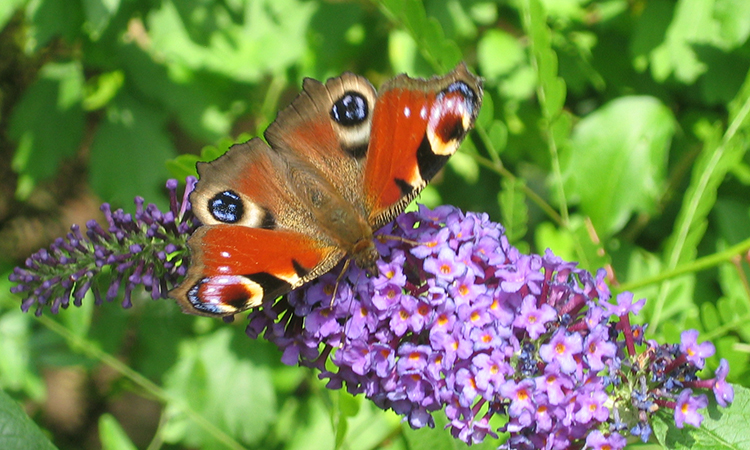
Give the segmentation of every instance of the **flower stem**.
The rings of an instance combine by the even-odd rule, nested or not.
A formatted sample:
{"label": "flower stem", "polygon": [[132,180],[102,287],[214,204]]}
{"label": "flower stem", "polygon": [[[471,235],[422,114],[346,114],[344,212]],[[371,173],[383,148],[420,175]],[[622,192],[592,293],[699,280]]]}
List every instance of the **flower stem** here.
{"label": "flower stem", "polygon": [[101,362],[132,382],[165,406],[168,403],[175,404],[198,426],[211,436],[231,449],[242,450],[246,448],[210,421],[194,410],[185,402],[171,395],[161,387],[154,383],[113,356],[102,350],[86,339],[76,335],[59,323],[46,316],[41,316],[37,319],[46,327],[64,338],[72,349],[77,349],[88,356]]}
{"label": "flower stem", "polygon": [[687,273],[696,272],[713,267],[725,262],[731,262],[734,257],[750,250],[750,238],[739,243],[720,252],[709,255],[695,260],[689,263],[679,266],[672,270],[661,272],[657,275],[630,282],[624,283],[613,287],[613,292],[619,292],[630,291],[666,280],[675,278]]}

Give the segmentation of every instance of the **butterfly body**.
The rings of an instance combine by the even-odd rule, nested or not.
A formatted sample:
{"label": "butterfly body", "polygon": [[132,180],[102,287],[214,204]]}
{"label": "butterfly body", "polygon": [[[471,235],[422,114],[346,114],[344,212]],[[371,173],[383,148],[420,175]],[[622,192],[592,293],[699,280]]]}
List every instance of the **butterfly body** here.
{"label": "butterfly body", "polygon": [[307,78],[299,95],[264,132],[267,144],[258,137],[232,147],[225,155],[209,163],[198,163],[200,180],[190,198],[195,213],[203,224],[189,240],[192,263],[182,284],[169,293],[189,313],[214,316],[232,315],[261,304],[324,274],[346,256],[369,274],[376,275],[378,254],[372,237],[375,231],[395,218],[443,166],[473,125],[481,103],[482,83],[461,64],[451,74],[426,80],[413,79],[401,75],[387,82],[378,93],[366,79],[348,73],[323,83]]}

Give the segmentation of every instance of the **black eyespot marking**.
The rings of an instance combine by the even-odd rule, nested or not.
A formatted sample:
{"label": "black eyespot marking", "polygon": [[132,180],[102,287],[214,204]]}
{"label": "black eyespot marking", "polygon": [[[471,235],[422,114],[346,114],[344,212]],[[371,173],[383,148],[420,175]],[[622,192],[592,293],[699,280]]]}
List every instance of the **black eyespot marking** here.
{"label": "black eyespot marking", "polygon": [[362,95],[356,92],[350,91],[345,93],[342,97],[333,104],[330,114],[333,120],[342,125],[348,127],[358,125],[366,120],[369,113],[367,101]]}
{"label": "black eyespot marking", "polygon": [[210,212],[215,219],[221,222],[228,223],[235,223],[241,220],[244,214],[244,206],[240,197],[236,192],[229,190],[218,193],[208,201],[208,207]]}

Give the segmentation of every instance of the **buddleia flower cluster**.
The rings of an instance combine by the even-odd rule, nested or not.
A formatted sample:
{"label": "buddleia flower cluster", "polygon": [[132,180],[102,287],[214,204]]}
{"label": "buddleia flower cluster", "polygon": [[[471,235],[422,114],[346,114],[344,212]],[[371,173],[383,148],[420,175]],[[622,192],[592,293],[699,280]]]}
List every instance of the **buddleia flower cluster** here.
{"label": "buddleia flower cluster", "polygon": [[[433,414],[442,409],[453,437],[472,444],[502,432],[509,434],[504,449],[622,449],[629,435],[648,441],[651,434],[650,418],[660,409],[672,410],[676,427],[699,426],[703,418],[698,411],[709,403],[705,392],[712,391],[720,407],[733,401],[733,388],[726,382],[728,363],[722,360],[713,379],[701,380],[696,375],[714,351],[712,343],[698,343],[697,331],[684,331],[679,345],[644,341],[644,326],[630,324],[630,314],[637,314],[645,303],[626,291],[612,301],[603,270],[594,275],[548,252],[543,255],[523,254],[509,244],[502,227],[483,214],[464,213],[449,206],[406,213],[379,232],[378,249],[382,257],[377,278],[370,278],[352,263],[344,273],[340,267],[277,301],[268,302],[249,314],[248,336],[270,339],[283,350],[283,362],[317,368],[330,389],[346,388],[351,394],[363,394],[381,408],[390,409],[405,417],[413,428],[435,425]],[[166,213],[137,197],[135,216],[102,205],[108,227],[90,221],[84,234],[77,226],[46,250],[40,250],[11,273],[12,291],[23,296],[22,309],[40,314],[47,306],[54,314],[72,303],[79,306],[90,289],[97,303],[122,297],[122,305],[130,306],[132,292],[141,284],[153,299],[161,298],[184,277],[189,262],[185,241],[200,224],[192,214],[187,196],[196,182],[189,177],[184,197],[178,198],[176,180],[169,180],[170,208]]]}
{"label": "buddleia flower cluster", "polygon": [[[170,209],[164,213],[154,204],[145,205],[142,197],[135,198],[136,211],[134,215],[119,209],[114,211],[106,202],[100,208],[107,222],[105,227],[94,220],[87,222],[85,232],[77,225],[73,225],[65,238],[58,238],[46,249],[42,249],[27,258],[23,267],[16,267],[8,278],[17,284],[10,291],[25,297],[21,306],[24,312],[34,308],[37,316],[47,307],[55,314],[62,308],[67,308],[72,300],[74,305],[80,306],[86,293],[92,291],[96,304],[121,298],[122,306],[131,307],[131,294],[138,285],[143,286],[153,299],[167,298],[167,294],[184,276],[187,270],[188,253],[186,246],[186,239],[200,224],[193,214],[187,197],[197,181],[195,177],[187,177],[187,186],[181,199],[177,193],[178,181],[170,178],[166,185],[169,193]],[[100,282],[108,286],[104,292],[100,289]]]}
{"label": "buddleia flower cluster", "polygon": [[697,410],[707,405],[707,395],[697,392],[712,389],[720,406],[733,400],[733,390],[726,380],[728,365],[723,359],[713,380],[699,380],[696,374],[715,351],[711,343],[697,343],[697,331],[684,331],[679,345],[660,345],[653,341],[644,342],[644,327],[630,324],[629,315],[638,314],[646,300],[635,301],[631,292],[620,293],[612,304],[603,269],[595,276],[547,251],[544,255],[522,254],[508,243],[502,227],[483,214],[463,213],[455,208],[447,206],[404,214],[380,233],[389,236],[378,243],[380,276],[369,280],[363,271],[353,266],[340,278],[337,269],[287,296],[288,302],[269,303],[251,313],[247,332],[252,338],[263,336],[283,349],[283,362],[317,368],[329,388],[346,388],[351,394],[363,394],[382,409],[391,409],[406,418],[412,427],[434,426],[433,413],[443,409],[453,436],[467,443],[477,443],[500,432],[509,433],[504,449],[623,449],[630,434],[647,441],[651,434],[650,418],[661,408],[673,409],[676,426],[699,426],[703,418]]}

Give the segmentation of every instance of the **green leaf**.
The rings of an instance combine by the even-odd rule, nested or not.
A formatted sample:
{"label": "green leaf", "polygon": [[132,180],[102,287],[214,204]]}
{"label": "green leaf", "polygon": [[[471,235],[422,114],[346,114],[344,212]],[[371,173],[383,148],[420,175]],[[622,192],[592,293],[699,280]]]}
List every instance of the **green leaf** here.
{"label": "green leaf", "polygon": [[108,26],[111,19],[117,13],[120,4],[120,0],[83,0],[84,11],[85,15],[84,29],[88,32],[92,40],[97,40]]}
{"label": "green leaf", "polygon": [[298,422],[294,424],[294,428],[293,433],[286,445],[284,450],[335,449],[334,435],[331,426],[329,411],[324,404],[320,395],[316,396],[311,396],[305,403],[299,415]]}
{"label": "green leaf", "polygon": [[[743,44],[750,33],[750,4],[742,0],[680,0],[674,9],[674,15],[664,35],[664,40],[650,52],[649,58],[652,74],[656,81],[663,82],[671,75],[684,84],[691,84],[707,70],[707,64],[699,56],[695,50],[701,46],[708,46],[727,51]],[[646,20],[663,24],[664,10],[668,3],[656,1],[660,6],[647,11],[655,15],[659,9],[659,17],[648,14]],[[652,31],[643,31],[654,38]],[[639,48],[643,49],[643,40]]]}
{"label": "green leaf", "polygon": [[707,409],[699,410],[704,419],[699,429],[686,424],[681,430],[674,425],[673,415],[665,413],[657,414],[653,422],[654,435],[663,446],[668,449],[717,450],[737,450],[750,448],[750,432],[747,426],[750,421],[750,391],[745,387],[738,385],[733,385],[735,393],[734,402],[726,408],[719,408],[713,399]]}
{"label": "green leaf", "polygon": [[45,46],[49,41],[55,37],[61,36],[69,42],[73,42],[80,36],[84,18],[81,3],[77,1],[73,2],[66,0],[40,0],[28,2],[26,16],[30,18],[30,29],[29,42],[30,50],[37,50]]}
{"label": "green leaf", "polygon": [[124,84],[125,78],[123,71],[119,70],[115,70],[110,72],[102,73],[94,79],[94,84],[87,86],[87,94],[83,101],[83,105],[86,110],[95,110],[103,107],[110,103],[116,96]]}
{"label": "green leaf", "polygon": [[[181,414],[181,401],[212,424],[237,440],[246,444],[258,443],[274,422],[277,413],[276,400],[271,371],[266,365],[260,365],[251,355],[251,344],[241,330],[224,327],[204,337],[183,341],[177,363],[165,376],[165,388],[173,399],[181,399],[176,403],[168,403],[166,412],[171,418],[165,430],[165,438],[170,442],[180,441],[189,446],[205,448],[223,448],[217,439],[196,426],[189,417]],[[240,340],[239,348],[231,346],[234,331]]]}
{"label": "green leaf", "polygon": [[41,379],[32,366],[32,354],[30,316],[18,310],[3,312],[0,316],[0,387],[14,391],[21,391],[36,401],[43,401],[44,393],[44,386]]}
{"label": "green leaf", "polygon": [[653,213],[664,181],[668,150],[675,126],[674,118],[670,110],[653,97],[639,97],[621,97],[600,108],[579,122],[573,131],[568,158],[563,162],[564,184],[567,194],[577,199],[584,214],[590,217],[595,228],[602,238],[612,235],[621,229],[634,212]]}
{"label": "green leaf", "polygon": [[245,2],[237,12],[226,6],[205,4],[194,2],[187,8],[183,2],[167,1],[160,2],[160,8],[151,11],[148,16],[150,48],[154,56],[169,55],[168,65],[175,71],[191,71],[206,70],[220,74],[239,82],[258,82],[266,73],[280,73],[300,61],[307,49],[306,33],[316,8],[315,3],[296,0],[264,0]]}
{"label": "green leaf", "polygon": [[543,222],[534,229],[534,244],[538,253],[543,253],[547,249],[552,250],[555,255],[560,257],[567,261],[576,260],[575,243],[574,239],[571,233],[563,229],[558,229],[550,222]]}
{"label": "green leaf", "polygon": [[485,89],[482,101],[482,105],[478,116],[476,120],[476,128],[489,128],[493,121],[495,112],[494,109],[494,102],[492,94]]}
{"label": "green leaf", "polygon": [[400,428],[401,418],[391,411],[385,411],[375,406],[373,402],[360,396],[352,396],[342,390],[339,396],[348,396],[347,405],[340,403],[342,409],[347,409],[348,419],[347,418],[348,432],[340,448],[352,450],[368,450],[382,447]]}
{"label": "green leaf", "polygon": [[115,417],[110,414],[105,413],[99,417],[99,433],[103,450],[137,450],[137,448],[132,442],[120,425]]}
{"label": "green leaf", "polygon": [[167,161],[166,165],[172,177],[182,180],[187,176],[197,176],[196,162],[209,162],[216,159],[228,151],[231,146],[238,142],[244,142],[250,139],[244,132],[235,140],[226,138],[219,141],[216,146],[211,145],[203,147],[200,156],[185,154],[187,155],[181,155],[171,160]]}
{"label": "green leaf", "polygon": [[26,91],[10,117],[9,136],[18,143],[11,165],[19,175],[27,176],[34,183],[50,177],[55,173],[61,161],[74,155],[80,146],[84,128],[84,115],[80,102],[83,96],[83,75],[81,65],[75,62],[68,63],[49,63],[42,68],[39,79],[32,85]]}
{"label": "green leaf", "polygon": [[492,144],[492,148],[498,155],[503,153],[507,146],[508,142],[508,128],[504,122],[495,119],[489,128],[488,133],[489,139]]}
{"label": "green leaf", "polygon": [[503,76],[508,74],[525,61],[525,54],[517,39],[504,31],[496,29],[489,29],[479,42],[477,49],[477,57],[481,71],[483,76],[489,79],[498,79]]}
{"label": "green leaf", "polygon": [[520,240],[526,235],[529,218],[528,207],[526,203],[526,196],[523,191],[524,181],[517,178],[512,180],[508,178],[503,178],[501,183],[503,187],[498,195],[498,200],[501,208],[502,220],[509,242],[512,244]]}
{"label": "green leaf", "polygon": [[23,411],[16,402],[3,391],[0,390],[0,448],[7,449],[42,450],[54,450],[56,448],[45,436],[37,426]]}
{"label": "green leaf", "polygon": [[524,29],[529,34],[532,62],[536,69],[538,77],[537,93],[544,117],[551,123],[557,116],[561,110],[566,98],[566,88],[564,80],[558,77],[558,61],[557,56],[551,46],[551,32],[546,23],[546,15],[543,7],[539,0],[529,0],[523,4]]}
{"label": "green leaf", "polygon": [[719,28],[721,36],[729,46],[740,46],[744,44],[750,36],[750,2],[743,0],[715,0],[714,12],[713,16],[719,23]]}
{"label": "green leaf", "polygon": [[107,116],[96,132],[91,147],[91,158],[90,181],[93,188],[102,199],[122,207],[132,207],[134,197],[141,196],[153,201],[163,197],[164,183],[167,177],[164,161],[174,156],[175,151],[164,129],[166,117],[160,112],[124,93],[115,100],[107,109]]}
{"label": "green leaf", "polygon": [[155,106],[175,116],[184,132],[202,141],[215,141],[225,136],[231,132],[232,121],[245,109],[244,102],[238,94],[236,82],[229,82],[222,74],[192,73],[184,68],[178,69],[174,63],[165,66],[133,44],[118,47],[116,53],[123,66],[129,88],[157,104]]}
{"label": "green leaf", "polygon": [[433,17],[428,17],[422,2],[418,0],[381,0],[380,5],[393,18],[400,23],[409,33],[417,44],[419,50],[424,58],[432,65],[435,70],[442,72],[446,72],[462,61],[461,53],[456,44],[451,40],[446,38],[439,22]]}
{"label": "green leaf", "polygon": [[183,180],[188,176],[197,176],[196,163],[200,161],[200,159],[197,155],[187,154],[177,156],[177,157],[166,162],[166,167],[171,177],[179,180]]}
{"label": "green leaf", "polygon": [[28,0],[6,0],[0,3],[0,30],[2,30],[13,15],[19,8],[26,4]]}

